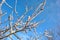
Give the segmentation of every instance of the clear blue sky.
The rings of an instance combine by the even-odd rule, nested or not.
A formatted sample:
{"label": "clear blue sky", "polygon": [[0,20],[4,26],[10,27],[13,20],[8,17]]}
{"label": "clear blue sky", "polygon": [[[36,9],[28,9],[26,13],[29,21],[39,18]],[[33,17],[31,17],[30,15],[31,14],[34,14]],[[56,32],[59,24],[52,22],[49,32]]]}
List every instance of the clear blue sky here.
{"label": "clear blue sky", "polygon": [[[60,0],[46,0],[46,4],[44,8],[44,11],[34,19],[35,21],[44,20],[45,20],[45,22],[41,24],[40,23],[37,27],[37,31],[38,33],[41,32],[43,33],[45,29],[49,30],[47,29],[52,29],[54,31],[53,29],[59,25],[60,25]],[[20,17],[25,11],[25,8],[27,4],[28,8],[32,7],[34,9],[42,2],[45,0],[18,0],[17,6],[17,10]],[[11,9],[5,4],[3,4],[2,8],[3,12],[6,11],[8,12],[7,15],[2,18],[2,23],[5,18],[6,20],[6,17],[10,14],[12,9]],[[6,0],[6,2],[14,8],[14,4],[15,0]],[[32,10],[28,12],[27,16],[31,15],[34,11],[35,10]],[[27,36],[28,38],[28,35],[22,34],[20,35],[24,35],[25,38]],[[14,12],[14,18],[16,19],[17,18]],[[14,36],[13,40],[15,38]],[[23,21],[25,21],[24,19]],[[3,25],[5,25],[4,23]],[[26,16],[26,18],[27,18],[27,17]],[[14,22],[15,22],[15,21],[14,20]],[[18,32],[18,34],[19,34],[19,33]]]}

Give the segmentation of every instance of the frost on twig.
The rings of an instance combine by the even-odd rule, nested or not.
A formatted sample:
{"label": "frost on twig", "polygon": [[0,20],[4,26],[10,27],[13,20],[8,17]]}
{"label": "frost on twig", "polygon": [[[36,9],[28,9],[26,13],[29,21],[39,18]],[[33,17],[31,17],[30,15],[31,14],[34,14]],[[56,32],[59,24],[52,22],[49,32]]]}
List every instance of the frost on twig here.
{"label": "frost on twig", "polygon": [[[12,10],[12,11],[8,17],[8,20],[6,22],[8,21],[8,26],[7,26],[4,28],[6,29],[1,31],[0,29],[0,39],[3,39],[8,37],[12,40],[13,40],[12,37],[13,39],[12,35],[14,35],[17,39],[21,40],[22,39],[18,36],[17,35],[16,33],[19,32],[25,31],[23,32],[28,33],[29,30],[33,32],[32,33],[37,37],[33,38],[35,37],[31,38],[31,40],[38,40],[39,38],[36,28],[38,24],[39,26],[39,24],[44,22],[45,21],[40,21],[33,23],[34,22],[30,22],[39,15],[43,10],[45,5],[45,1],[38,5],[34,12],[33,13],[33,14],[28,16],[25,22],[23,20],[27,14],[31,9],[32,8],[29,9],[27,4],[25,10],[25,11],[23,15],[18,17],[14,24],[13,25],[13,20],[15,20],[13,15],[14,13],[14,12],[18,15],[19,15],[17,11],[17,4],[18,0],[15,0],[15,4],[14,8],[7,3],[6,0],[2,0],[2,2],[0,4],[0,20],[1,22],[1,17],[5,15],[5,13],[3,14],[2,15],[3,11],[2,13],[2,8],[1,8],[3,5],[4,2],[9,8],[13,8],[15,10]],[[6,13],[6,15],[7,15],[7,14]],[[6,33],[7,33],[7,34],[6,35]],[[4,36],[3,37],[3,35],[4,35]]]}

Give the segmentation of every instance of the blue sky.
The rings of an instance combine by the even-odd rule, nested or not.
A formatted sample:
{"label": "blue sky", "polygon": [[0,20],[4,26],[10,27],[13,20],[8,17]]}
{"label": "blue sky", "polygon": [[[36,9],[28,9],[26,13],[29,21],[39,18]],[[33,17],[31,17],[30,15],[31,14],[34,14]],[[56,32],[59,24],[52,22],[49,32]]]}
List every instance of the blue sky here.
{"label": "blue sky", "polygon": [[[43,33],[46,28],[47,30],[52,29],[54,32],[55,26],[56,28],[59,24],[60,26],[60,0],[46,0],[46,4],[44,8],[44,11],[35,18],[34,21],[45,20],[45,21],[37,26],[37,32],[40,33],[40,32]],[[27,15],[24,19],[23,20],[24,22],[26,20],[24,20],[26,18],[27,20],[27,17],[28,16],[32,14],[34,11],[34,10],[40,3],[44,1],[45,0],[18,0],[17,6],[17,10],[20,17],[25,11],[25,8],[27,4],[28,8],[31,8],[32,6],[33,9],[29,11]],[[7,11],[7,16],[6,14],[3,18],[2,16],[2,23],[4,20],[4,18],[5,20],[10,13],[11,13],[12,9],[11,9],[5,4],[3,4],[2,8],[3,12],[6,11]],[[15,2],[14,1],[16,0],[6,0],[6,2],[14,8],[14,4]],[[16,19],[17,18],[15,12],[14,14],[14,18]],[[29,35],[27,35],[23,34],[25,37]],[[16,20],[12,20],[15,22]],[[3,25],[5,25],[4,23]],[[18,34],[19,34],[19,33],[18,32]],[[15,37],[14,36],[14,38],[15,38]]]}

